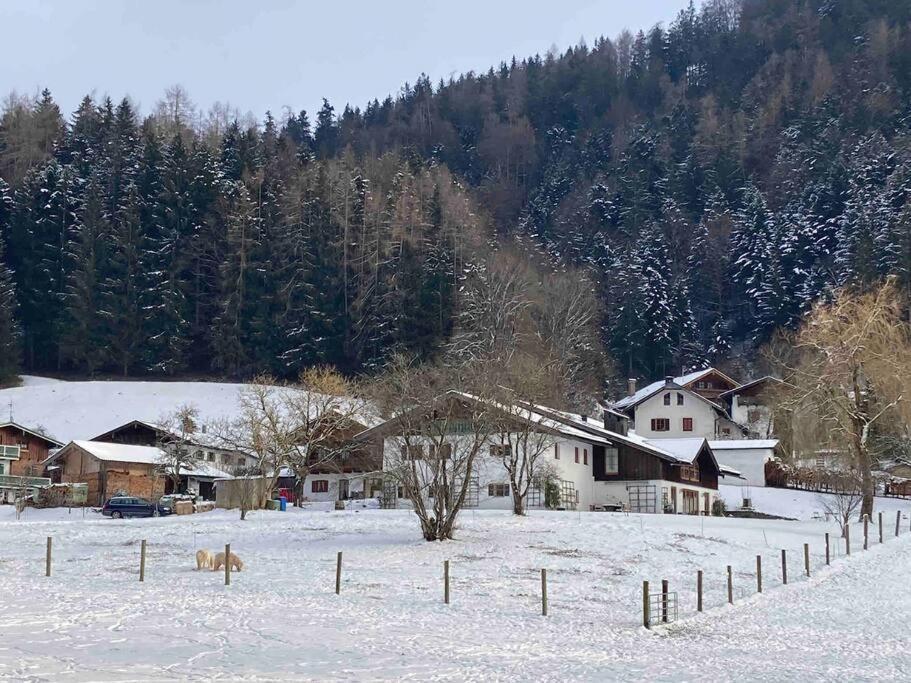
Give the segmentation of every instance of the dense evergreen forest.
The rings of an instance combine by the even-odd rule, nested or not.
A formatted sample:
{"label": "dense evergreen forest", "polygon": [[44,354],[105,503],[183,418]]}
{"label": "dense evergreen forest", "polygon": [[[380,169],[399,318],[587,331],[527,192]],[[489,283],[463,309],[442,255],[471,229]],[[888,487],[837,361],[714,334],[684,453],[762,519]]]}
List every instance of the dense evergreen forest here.
{"label": "dense evergreen forest", "polygon": [[911,279],[911,4],[902,0],[714,0],[682,11],[670,24],[520,60],[436,84],[423,75],[395,96],[338,112],[325,100],[312,126],[306,111],[250,125],[220,109],[202,117],[176,88],[144,120],[130,103],[87,98],[66,122],[48,91],[35,98],[9,97],[0,125],[0,375],[12,373],[17,358],[28,372],[243,375],[265,370],[288,377],[314,363],[332,363],[347,372],[371,371],[397,350],[428,359],[441,352],[457,327],[466,278],[518,241],[533,245],[554,273],[589,282],[600,311],[600,341],[621,374],[652,378],[706,361],[724,364],[750,357],[777,328],[794,325],[814,301],[842,285],[864,287],[894,272],[907,292]]}

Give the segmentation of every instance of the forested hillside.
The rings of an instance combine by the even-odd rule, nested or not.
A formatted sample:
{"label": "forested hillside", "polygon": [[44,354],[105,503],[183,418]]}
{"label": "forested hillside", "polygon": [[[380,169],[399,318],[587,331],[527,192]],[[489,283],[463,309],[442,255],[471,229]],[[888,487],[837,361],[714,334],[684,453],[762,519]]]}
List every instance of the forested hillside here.
{"label": "forested hillside", "polygon": [[547,254],[554,272],[590,281],[599,306],[601,339],[623,374],[653,377],[707,360],[719,363],[749,356],[777,327],[793,325],[813,301],[839,285],[864,286],[892,272],[911,288],[911,4],[900,0],[711,0],[701,8],[689,7],[670,24],[512,62],[435,85],[423,76],[394,96],[337,112],[326,102],[311,128],[306,112],[250,127],[218,112],[195,116],[179,90],[143,121],[129,103],[87,100],[65,123],[49,92],[36,99],[11,98],[0,121],[0,210],[6,266],[0,270],[0,375],[9,370],[13,284],[23,363],[27,369],[134,374],[195,372],[243,376],[263,369],[289,376],[312,362],[332,362],[347,371],[371,370],[397,349],[430,358],[444,346],[460,318],[460,293],[473,266],[522,237]]}

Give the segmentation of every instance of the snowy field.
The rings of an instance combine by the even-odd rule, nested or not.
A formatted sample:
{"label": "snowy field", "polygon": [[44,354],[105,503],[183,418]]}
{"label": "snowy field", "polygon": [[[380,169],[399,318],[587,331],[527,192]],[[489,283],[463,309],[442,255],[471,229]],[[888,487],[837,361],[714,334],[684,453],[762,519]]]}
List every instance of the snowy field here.
{"label": "snowy field", "polygon": [[86,381],[71,382],[32,376],[22,376],[22,386],[0,390],[0,418],[7,420],[11,402],[15,420],[28,427],[44,429],[51,436],[63,442],[79,439],[90,439],[132,420],[158,421],[184,404],[193,404],[199,411],[200,421],[204,423],[222,419],[232,419],[239,414],[239,397],[244,384],[206,382]]}
{"label": "snowy field", "polygon": [[[855,554],[823,568],[823,534],[836,528],[822,521],[776,521],[594,513],[535,513],[522,520],[497,511],[465,512],[455,542],[428,544],[421,540],[410,512],[377,510],[258,512],[242,523],[233,511],[146,520],[108,520],[91,513],[30,510],[17,522],[9,506],[0,508],[0,678],[37,681],[214,679],[235,680],[773,680],[907,680],[911,673],[906,621],[911,599],[906,583],[911,534],[904,518],[901,538],[894,540],[894,512],[883,545],[861,552],[859,527],[854,528]],[[665,578],[680,597],[680,622],[648,632],[640,627],[641,583],[646,578],[656,587]],[[226,588],[221,573],[195,571],[196,548],[221,549],[227,541],[247,565]],[[706,614],[695,616],[696,569],[706,571]],[[550,617],[540,616],[539,569],[548,568]],[[754,597],[756,553],[764,556],[766,594]],[[452,605],[442,604],[442,564],[451,560]],[[734,566],[736,606],[726,607],[725,566]],[[149,545],[146,583],[138,583],[139,545],[144,537]],[[789,549],[791,586],[780,587],[780,548]],[[54,536],[54,574],[44,578],[45,536]],[[334,595],[334,567],[338,550],[344,551],[342,594]],[[812,544],[813,578],[802,577],[802,543]]]}

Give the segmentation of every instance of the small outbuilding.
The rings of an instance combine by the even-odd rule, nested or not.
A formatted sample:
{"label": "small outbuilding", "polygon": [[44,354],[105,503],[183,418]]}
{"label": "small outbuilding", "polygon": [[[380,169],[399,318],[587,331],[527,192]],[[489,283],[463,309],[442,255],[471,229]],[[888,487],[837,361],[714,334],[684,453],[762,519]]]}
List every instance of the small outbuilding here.
{"label": "small outbuilding", "polygon": [[140,446],[79,440],[70,442],[45,461],[46,466],[57,465],[60,469],[60,483],[87,483],[87,504],[101,506],[111,496],[122,494],[156,500],[164,494],[165,481],[159,470],[164,453],[156,447]]}

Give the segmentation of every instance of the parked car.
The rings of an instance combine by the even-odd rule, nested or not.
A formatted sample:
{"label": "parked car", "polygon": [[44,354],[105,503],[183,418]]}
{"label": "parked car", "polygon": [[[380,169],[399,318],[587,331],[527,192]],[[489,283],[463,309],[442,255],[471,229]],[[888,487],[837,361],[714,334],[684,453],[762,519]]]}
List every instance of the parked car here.
{"label": "parked car", "polygon": [[103,515],[114,518],[137,517],[156,517],[162,515],[168,515],[172,513],[172,509],[168,504],[154,503],[142,498],[127,496],[116,496],[108,500],[104,505],[101,511]]}

